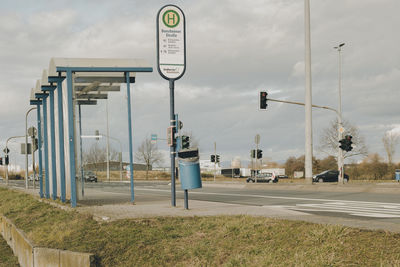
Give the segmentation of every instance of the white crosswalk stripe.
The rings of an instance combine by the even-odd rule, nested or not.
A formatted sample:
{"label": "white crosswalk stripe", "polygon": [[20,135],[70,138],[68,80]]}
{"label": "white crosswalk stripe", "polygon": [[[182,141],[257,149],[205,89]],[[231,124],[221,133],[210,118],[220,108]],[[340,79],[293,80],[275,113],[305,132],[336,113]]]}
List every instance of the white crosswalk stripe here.
{"label": "white crosswalk stripe", "polygon": [[381,203],[365,202],[349,201],[343,202],[337,201],[339,202],[332,202],[313,204],[296,204],[296,206],[289,208],[297,211],[326,212],[348,213],[349,215],[365,217],[384,218],[400,218],[400,204],[393,203]]}

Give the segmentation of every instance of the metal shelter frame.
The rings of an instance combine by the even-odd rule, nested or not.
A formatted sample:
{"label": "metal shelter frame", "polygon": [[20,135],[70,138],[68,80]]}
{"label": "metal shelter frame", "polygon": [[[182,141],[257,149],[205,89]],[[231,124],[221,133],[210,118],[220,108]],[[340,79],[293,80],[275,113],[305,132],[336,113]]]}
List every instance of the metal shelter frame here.
{"label": "metal shelter frame", "polygon": [[[144,60],[138,59],[66,58],[51,58],[48,71],[43,71],[42,79],[37,81],[35,90],[30,99],[30,105],[37,105],[38,140],[40,197],[50,198],[50,175],[51,179],[52,198],[56,199],[58,195],[57,188],[57,173],[60,178],[60,201],[65,202],[67,198],[66,182],[70,181],[70,199],[72,207],[76,207],[77,203],[76,165],[75,104],[82,105],[78,101],[84,99],[106,99],[107,95],[100,92],[105,91],[119,91],[119,86],[112,86],[113,83],[126,83],[127,91],[127,104],[128,120],[130,171],[131,202],[134,202],[133,163],[133,151],[132,130],[130,84],[135,82],[135,72],[152,72],[153,68]],[[42,106],[43,118],[44,160],[45,170],[45,192],[43,192],[42,140],[41,115]],[[58,119],[58,137],[55,132],[55,107],[57,107]],[[56,156],[56,140],[58,141],[58,151]],[[57,155],[59,159],[59,170],[57,170]],[[57,101],[55,102],[55,92],[57,90]],[[64,131],[65,126],[68,133],[66,137]],[[66,153],[70,157],[65,161]],[[68,154],[64,147],[65,143],[68,150]],[[67,91],[63,94],[63,89]],[[91,91],[95,91],[94,95]]]}

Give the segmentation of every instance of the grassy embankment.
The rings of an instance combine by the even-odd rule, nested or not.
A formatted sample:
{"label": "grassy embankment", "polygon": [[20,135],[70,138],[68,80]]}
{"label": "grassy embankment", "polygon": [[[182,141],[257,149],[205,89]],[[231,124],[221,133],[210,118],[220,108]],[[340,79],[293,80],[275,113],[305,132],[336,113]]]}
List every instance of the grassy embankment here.
{"label": "grassy embankment", "polygon": [[41,246],[95,253],[100,266],[266,266],[400,266],[400,235],[381,231],[370,231],[338,226],[327,226],[303,222],[282,220],[245,216],[227,216],[207,217],[134,219],[100,223],[92,219],[89,215],[85,216],[74,211],[66,211],[38,201],[34,197],[0,187],[0,212],[9,218],[37,244]]}

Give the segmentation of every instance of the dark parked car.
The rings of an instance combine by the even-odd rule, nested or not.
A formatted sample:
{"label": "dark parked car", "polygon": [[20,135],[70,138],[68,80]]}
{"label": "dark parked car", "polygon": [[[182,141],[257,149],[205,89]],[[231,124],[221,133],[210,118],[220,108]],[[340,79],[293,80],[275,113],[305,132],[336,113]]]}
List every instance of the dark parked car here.
{"label": "dark parked car", "polygon": [[286,175],[277,175],[276,177],[279,179],[286,179],[289,177]]}
{"label": "dark parked car", "polygon": [[[335,170],[328,170],[314,176],[313,178],[313,182],[338,182],[338,179],[339,171]],[[349,178],[350,177],[346,174],[344,174],[344,182],[348,182]]]}
{"label": "dark parked car", "polygon": [[97,184],[97,178],[96,174],[90,171],[88,171],[84,173],[84,178],[85,182],[96,182]]}
{"label": "dark parked car", "polygon": [[246,181],[247,183],[252,182],[252,183],[257,182],[264,182],[269,183],[273,182],[276,183],[278,182],[278,178],[272,173],[260,173],[262,174],[257,174],[256,177],[250,177],[246,179]]}

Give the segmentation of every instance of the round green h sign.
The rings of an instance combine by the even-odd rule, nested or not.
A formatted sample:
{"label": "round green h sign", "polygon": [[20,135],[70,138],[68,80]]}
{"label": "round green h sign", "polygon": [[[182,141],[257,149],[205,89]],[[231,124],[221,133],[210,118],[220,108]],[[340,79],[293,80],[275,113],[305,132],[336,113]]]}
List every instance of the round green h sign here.
{"label": "round green h sign", "polygon": [[176,11],[172,10],[168,10],[163,14],[163,18],[162,19],[165,26],[172,28],[176,27],[179,24],[180,20],[179,14]]}

